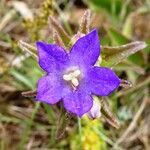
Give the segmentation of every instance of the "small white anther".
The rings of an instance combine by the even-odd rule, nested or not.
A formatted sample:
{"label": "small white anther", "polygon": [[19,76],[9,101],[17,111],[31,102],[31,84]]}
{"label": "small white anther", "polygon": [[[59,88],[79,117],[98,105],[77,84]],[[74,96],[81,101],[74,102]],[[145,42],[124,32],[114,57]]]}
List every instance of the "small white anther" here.
{"label": "small white anther", "polygon": [[63,79],[67,81],[70,81],[72,78],[73,77],[68,74],[64,74],[66,75],[63,75]]}
{"label": "small white anther", "polygon": [[75,76],[73,77],[78,77],[81,73],[82,72],[78,69],[76,70],[75,70],[73,74]]}
{"label": "small white anther", "polygon": [[77,87],[79,84],[79,82],[77,78],[73,78],[71,81],[71,82],[73,85],[73,86]]}

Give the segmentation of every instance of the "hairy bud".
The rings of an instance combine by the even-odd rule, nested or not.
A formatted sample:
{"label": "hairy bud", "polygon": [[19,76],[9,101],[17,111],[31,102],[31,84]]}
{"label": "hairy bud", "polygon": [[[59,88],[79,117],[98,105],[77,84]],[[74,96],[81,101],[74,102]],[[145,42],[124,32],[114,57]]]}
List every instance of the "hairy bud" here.
{"label": "hairy bud", "polygon": [[101,106],[99,101],[98,100],[94,100],[93,103],[93,105],[91,109],[87,114],[88,117],[93,120],[101,117],[101,113],[100,109],[101,111]]}

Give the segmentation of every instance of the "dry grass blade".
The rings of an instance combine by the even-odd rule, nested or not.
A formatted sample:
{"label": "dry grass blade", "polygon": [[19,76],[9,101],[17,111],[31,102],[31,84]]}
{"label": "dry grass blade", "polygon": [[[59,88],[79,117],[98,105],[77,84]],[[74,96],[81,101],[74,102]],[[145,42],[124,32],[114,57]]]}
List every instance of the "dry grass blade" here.
{"label": "dry grass blade", "polygon": [[15,10],[19,12],[23,17],[24,19],[28,19],[33,20],[33,14],[31,10],[29,8],[25,2],[17,1],[12,1],[12,4]]}
{"label": "dry grass blade", "polygon": [[124,141],[125,137],[126,139],[129,134],[135,127],[139,118],[141,115],[148,101],[148,99],[146,96],[142,103],[138,111],[135,115],[132,121],[121,137],[117,140],[115,145],[114,146],[114,150],[116,147],[117,146]]}
{"label": "dry grass blade", "polygon": [[71,120],[72,116],[69,112],[68,114],[65,110],[63,110],[58,119],[58,124],[56,134],[56,140],[58,140],[62,139],[65,133],[67,125],[70,123],[70,118]]}
{"label": "dry grass blade", "polygon": [[4,16],[0,22],[0,32],[5,26],[6,28],[6,26],[8,23],[13,17],[16,13],[17,12],[13,9],[14,10],[11,10]]}
{"label": "dry grass blade", "polygon": [[110,110],[110,109],[107,102],[106,103],[106,99],[101,99],[101,103],[102,107],[101,105],[101,111],[105,118],[108,123],[112,126],[118,129],[120,125],[119,124],[118,120],[116,118],[112,113]]}
{"label": "dry grass blade", "polygon": [[5,48],[10,48],[11,46],[11,44],[9,43],[3,42],[5,41],[0,41],[0,46],[4,47]]}
{"label": "dry grass blade", "polygon": [[20,48],[24,51],[25,51],[35,58],[37,59],[38,58],[37,53],[37,51],[35,47],[27,43],[22,41],[21,39],[18,44]]}
{"label": "dry grass blade", "polygon": [[130,61],[126,60],[125,60],[118,65],[117,66],[115,69],[121,71],[127,70],[131,70],[139,74],[140,74],[144,75],[145,73],[145,69],[143,67],[136,64]]}

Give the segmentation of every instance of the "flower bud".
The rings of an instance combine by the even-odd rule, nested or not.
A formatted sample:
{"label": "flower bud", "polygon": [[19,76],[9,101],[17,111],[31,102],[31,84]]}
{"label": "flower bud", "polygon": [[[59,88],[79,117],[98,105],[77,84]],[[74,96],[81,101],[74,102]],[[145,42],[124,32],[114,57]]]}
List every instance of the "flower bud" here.
{"label": "flower bud", "polygon": [[87,114],[88,117],[93,120],[101,117],[101,113],[100,109],[101,111],[101,106],[99,101],[97,99],[93,101],[93,105],[91,109]]}

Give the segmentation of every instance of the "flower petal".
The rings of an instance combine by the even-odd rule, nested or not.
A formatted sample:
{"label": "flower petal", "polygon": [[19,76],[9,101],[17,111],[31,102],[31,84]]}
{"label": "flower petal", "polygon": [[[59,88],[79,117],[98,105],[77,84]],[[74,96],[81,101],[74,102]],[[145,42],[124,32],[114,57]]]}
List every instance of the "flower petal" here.
{"label": "flower petal", "polygon": [[84,114],[88,112],[91,108],[93,104],[93,100],[92,97],[83,91],[81,90],[78,90],[70,92],[70,94],[66,95],[63,100],[65,108],[70,112],[74,113],[81,117]]}
{"label": "flower petal", "polygon": [[86,78],[88,79],[85,79],[88,86],[87,85],[88,90],[92,92],[94,94],[100,96],[106,96],[110,94],[112,92],[118,87],[120,83],[120,79],[118,77],[111,69],[102,67],[92,67],[92,68],[88,70],[87,76]]}
{"label": "flower petal", "polygon": [[62,68],[63,68],[64,64],[69,60],[68,55],[63,48],[62,48],[55,44],[49,44],[42,42],[38,42],[36,43],[37,47],[39,56],[39,63],[40,67],[48,73],[58,70]]}
{"label": "flower petal", "polygon": [[96,62],[100,54],[100,46],[98,34],[97,30],[96,29],[92,31],[88,34],[78,40],[77,41],[73,46],[70,53],[71,60],[76,63],[79,64],[82,62],[88,65],[94,65]]}
{"label": "flower petal", "polygon": [[58,102],[63,96],[64,95],[68,93],[69,89],[67,89],[67,87],[63,81],[62,82],[57,79],[55,75],[47,75],[49,76],[45,76],[38,80],[40,81],[38,81],[37,94],[36,99],[40,101],[45,102],[50,104],[54,104]]}

